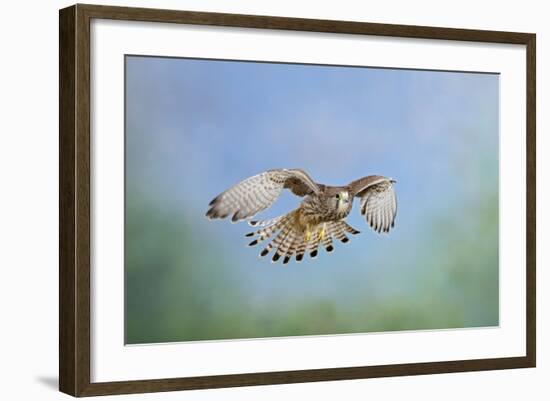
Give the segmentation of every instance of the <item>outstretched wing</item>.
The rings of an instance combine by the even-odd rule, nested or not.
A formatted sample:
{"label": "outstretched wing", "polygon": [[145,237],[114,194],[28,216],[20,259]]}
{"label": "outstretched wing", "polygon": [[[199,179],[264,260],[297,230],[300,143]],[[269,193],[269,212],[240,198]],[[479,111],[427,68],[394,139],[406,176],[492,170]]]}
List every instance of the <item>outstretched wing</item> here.
{"label": "outstretched wing", "polygon": [[299,196],[304,196],[315,193],[319,193],[321,187],[313,181],[306,172],[300,169],[277,169],[264,172],[246,179],[230,188],[219,195],[210,202],[206,216],[212,219],[218,218],[222,219],[231,216],[233,222],[252,217],[253,216],[272,205],[280,195],[284,188],[288,188],[295,194]]}
{"label": "outstretched wing", "polygon": [[348,186],[351,195],[361,198],[360,203],[360,210],[361,214],[366,216],[366,220],[375,231],[379,232],[389,232],[390,228],[393,228],[397,211],[397,205],[394,185],[395,181],[389,178],[381,176],[367,176],[352,182]]}

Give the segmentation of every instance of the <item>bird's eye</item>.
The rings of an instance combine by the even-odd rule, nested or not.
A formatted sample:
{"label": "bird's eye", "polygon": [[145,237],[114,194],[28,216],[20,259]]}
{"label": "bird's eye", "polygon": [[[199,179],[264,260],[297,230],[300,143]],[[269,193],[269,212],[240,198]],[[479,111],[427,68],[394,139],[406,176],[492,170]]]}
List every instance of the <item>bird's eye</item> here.
{"label": "bird's eye", "polygon": [[336,199],[340,199],[340,194],[336,194]]}

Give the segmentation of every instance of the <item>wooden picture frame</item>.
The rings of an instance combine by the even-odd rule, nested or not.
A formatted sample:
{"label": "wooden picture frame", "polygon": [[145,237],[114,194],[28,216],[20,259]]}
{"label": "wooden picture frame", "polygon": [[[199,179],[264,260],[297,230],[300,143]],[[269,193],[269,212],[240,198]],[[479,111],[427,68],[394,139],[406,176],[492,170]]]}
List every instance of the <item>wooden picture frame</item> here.
{"label": "wooden picture frame", "polygon": [[[59,391],[75,396],[86,396],[242,386],[411,375],[533,367],[536,361],[535,268],[536,239],[535,92],[535,34],[354,22],[165,10],[88,5],[79,4],[60,10],[59,19],[60,74],[59,79],[60,168],[59,217],[60,230],[59,355]],[[101,19],[172,23],[198,25],[333,33],[512,44],[526,45],[526,102],[527,183],[526,248],[525,272],[526,278],[526,356],[511,357],[372,366],[359,366],[306,370],[270,372],[109,382],[91,382],[90,375],[91,354],[90,292],[90,174],[90,20]]]}

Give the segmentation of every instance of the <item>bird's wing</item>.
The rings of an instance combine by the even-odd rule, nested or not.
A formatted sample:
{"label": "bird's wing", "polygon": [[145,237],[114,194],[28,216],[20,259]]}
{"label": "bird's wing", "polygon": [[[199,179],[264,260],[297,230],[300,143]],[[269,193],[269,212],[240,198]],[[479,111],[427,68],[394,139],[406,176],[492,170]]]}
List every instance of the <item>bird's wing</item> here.
{"label": "bird's wing", "polygon": [[378,232],[389,232],[390,228],[393,228],[397,212],[397,208],[396,195],[394,189],[393,180],[382,176],[367,176],[352,182],[348,186],[351,194],[360,198],[360,213],[365,216],[367,221],[374,230]]}
{"label": "bird's wing", "polygon": [[304,196],[315,193],[319,193],[321,187],[313,181],[306,172],[300,169],[276,169],[267,171],[248,178],[233,186],[219,195],[211,201],[206,216],[212,219],[219,218],[223,219],[230,216],[233,222],[252,217],[261,211],[271,206],[280,195],[284,188],[288,188],[295,194],[299,196]]}

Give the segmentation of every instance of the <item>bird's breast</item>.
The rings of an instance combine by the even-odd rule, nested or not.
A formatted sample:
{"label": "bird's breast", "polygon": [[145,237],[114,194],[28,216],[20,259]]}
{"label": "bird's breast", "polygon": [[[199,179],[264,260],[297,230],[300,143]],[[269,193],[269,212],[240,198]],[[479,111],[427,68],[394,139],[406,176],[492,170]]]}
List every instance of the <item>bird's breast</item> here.
{"label": "bird's breast", "polygon": [[351,210],[351,204],[348,204],[350,205],[344,208],[340,208],[334,213],[333,220],[340,220],[346,218],[349,214]]}
{"label": "bird's breast", "polygon": [[348,216],[351,210],[351,202],[343,206],[345,207],[331,207],[326,203],[321,200],[323,199],[311,198],[303,201],[300,207],[300,215],[303,222],[309,225],[314,225],[325,222],[340,220]]}

